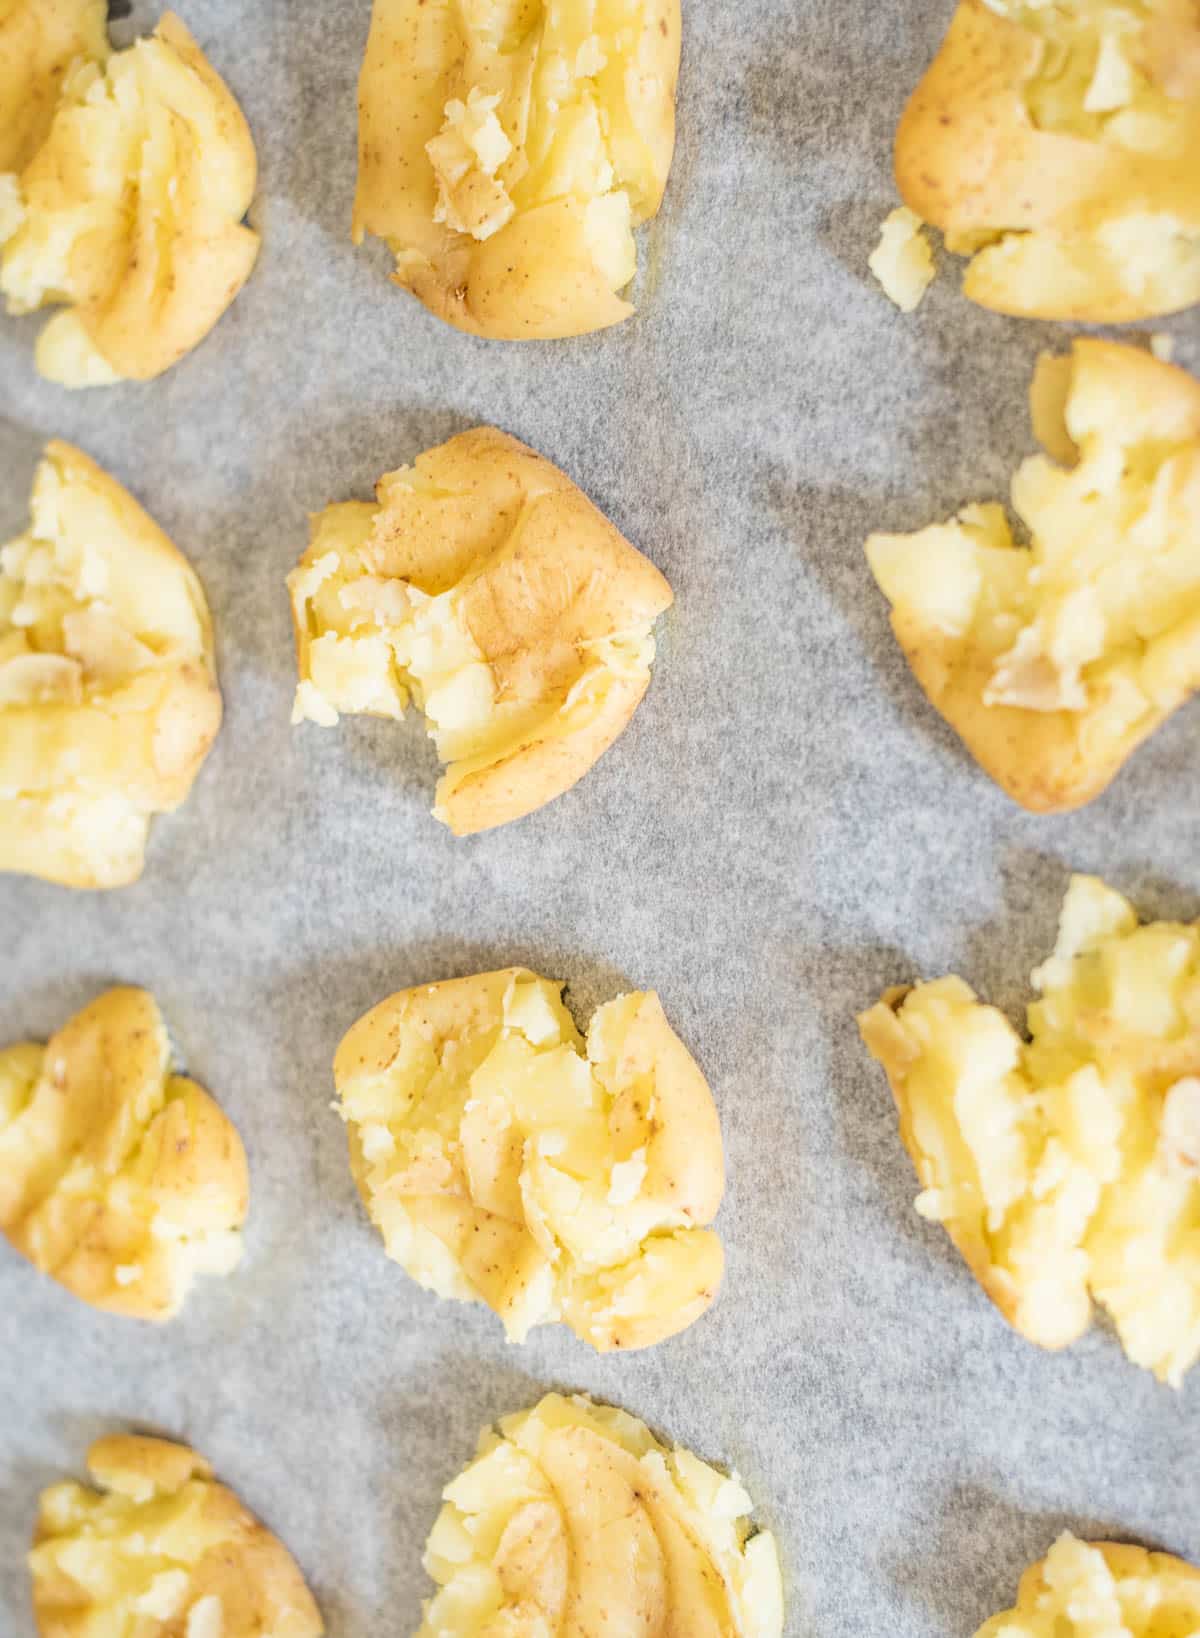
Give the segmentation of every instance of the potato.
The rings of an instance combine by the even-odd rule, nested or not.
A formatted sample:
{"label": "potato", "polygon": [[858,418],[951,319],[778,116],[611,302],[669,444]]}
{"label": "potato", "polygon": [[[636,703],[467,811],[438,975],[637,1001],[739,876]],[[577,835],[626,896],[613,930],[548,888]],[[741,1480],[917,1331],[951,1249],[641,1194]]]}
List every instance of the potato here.
{"label": "potato", "polygon": [[961,0],[944,43],[901,119],[895,146],[895,174],[906,205],[944,232],[949,250],[971,256],[963,286],[968,297],[988,308],[1015,315],[1089,322],[1122,322],[1173,312],[1200,301],[1200,17],[1193,0],[1080,0],[1068,7],[1031,0]]}
{"label": "potato", "polygon": [[880,242],[868,261],[870,270],[894,304],[906,313],[917,309],[936,273],[933,251],[922,230],[923,225],[919,217],[905,206],[891,212],[882,225]]}
{"label": "potato", "polygon": [[342,711],[400,718],[412,693],[449,769],[438,784],[434,815],[462,837],[524,816],[571,788],[617,738],[647,690],[654,653],[653,622],[673,601],[667,582],[556,467],[515,440],[486,426],[457,436],[379,481],[378,502],[332,505],[313,519],[311,544],[290,579],[300,678],[293,718],[333,726]]}
{"label": "potato", "polygon": [[659,211],[674,148],[674,100],[680,63],[680,0],[474,0],[464,5],[426,5],[423,0],[376,0],[359,87],[359,170],[352,231],[356,244],[369,232],[386,240],[396,259],[395,281],[415,294],[435,315],[461,330],[496,339],[545,339],[583,334],[619,323],[634,311],[620,293],[636,271],[634,229]]}
{"label": "potato", "polygon": [[325,1627],[298,1567],[282,1543],[249,1513],[234,1493],[213,1480],[210,1465],[188,1447],[150,1438],[116,1434],[96,1441],[88,1452],[88,1468],[97,1490],[66,1481],[42,1492],[30,1563],[34,1617],[41,1638],[214,1638],[319,1638]]}
{"label": "potato", "polygon": [[956,520],[909,535],[873,535],[866,544],[871,569],[892,606],[892,628],[923,690],[979,762],[1013,799],[1035,813],[1061,812],[1081,806],[1104,790],[1139,744],[1200,687],[1200,382],[1140,350],[1096,340],[1080,340],[1069,357],[1041,357],[1031,393],[1034,428],[1049,455],[1026,459],[1012,481],[1012,505],[1032,537],[1029,549],[1016,543],[999,505],[968,507]]}
{"label": "potato", "polygon": [[0,174],[22,170],[41,144],[49,128],[64,76],[77,60],[101,62],[107,54],[107,0],[0,0]]}
{"label": "potato", "polygon": [[480,1438],[476,1460],[444,1490],[444,1505],[428,1540],[424,1565],[439,1587],[416,1638],[541,1638],[553,1634],[605,1634],[657,1638],[778,1638],[783,1629],[783,1593],[774,1537],[749,1522],[753,1504],[741,1484],[684,1450],[665,1446],[635,1417],[580,1396],[549,1395],[531,1410],[507,1417]]}
{"label": "potato", "polygon": [[147,1320],[167,1320],[179,1311],[197,1274],[228,1273],[238,1264],[248,1195],[247,1162],[238,1132],[201,1086],[171,1071],[167,1031],[153,997],[142,989],[118,988],[105,992],[67,1023],[44,1048],[27,1042],[0,1051],[0,1230],[19,1252],[85,1302],[103,1310]]}
{"label": "potato", "polygon": [[215,738],[221,719],[210,619],[201,586],[185,559],[127,492],[83,453],[59,441],[49,444],[34,480],[31,529],[0,549],[0,870],[24,872],[73,887],[110,888],[134,881],[142,872],[150,816],[181,805]]}
{"label": "potato", "polygon": [[241,111],[180,20],[168,11],[153,36],[109,57],[104,65],[81,62],[65,78],[63,93],[46,139],[18,175],[0,179],[0,288],[12,313],[28,313],[55,303],[66,307],[43,328],[36,349],[36,366],[50,379],[71,388],[153,378],[178,361],[205,337],[245,283],[258,253],[258,235],[242,223],[257,182],[255,148]]}
{"label": "potato", "polygon": [[1039,1346],[1056,1350],[1074,1341],[1089,1325],[1094,1301],[1106,1309],[1131,1360],[1177,1387],[1200,1353],[1200,1243],[1193,1229],[1200,1215],[1200,923],[1139,926],[1131,904],[1094,878],[1075,877],[1067,894],[1055,953],[1032,977],[1039,999],[1028,1008],[1029,1043],[956,977],[891,991],[859,1020],[864,1041],[887,1072],[899,1113],[901,1134],[923,1187],[916,1210],[944,1228],[988,1294],[1015,1328]]}
{"label": "potato", "polygon": [[1136,1546],[1106,1542],[1083,1543],[1068,1532],[1061,1535],[1044,1560],[1031,1567],[1021,1579],[1016,1607],[992,1618],[979,1629],[976,1638],[1091,1638],[1102,1631],[1106,1638],[1166,1638],[1200,1630],[1200,1570],[1166,1553],[1151,1552]]}
{"label": "potato", "polygon": [[501,1317],[511,1341],[521,1341],[535,1325],[561,1320],[600,1351],[646,1347],[691,1325],[715,1298],[724,1265],[720,1240],[705,1227],[716,1216],[725,1184],[718,1114],[702,1073],[668,1023],[655,993],[622,996],[594,1013],[585,1045],[560,998],[561,986],[518,967],[397,993],[359,1020],[338,1048],[333,1070],[357,1184],[388,1251],[420,1284],[446,1298],[484,1301]]}

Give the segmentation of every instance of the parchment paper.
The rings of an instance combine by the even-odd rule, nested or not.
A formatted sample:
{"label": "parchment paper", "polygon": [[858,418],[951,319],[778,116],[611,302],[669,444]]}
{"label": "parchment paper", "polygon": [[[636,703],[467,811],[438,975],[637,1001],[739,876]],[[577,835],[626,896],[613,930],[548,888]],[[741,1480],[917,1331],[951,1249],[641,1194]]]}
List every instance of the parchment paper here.
{"label": "parchment paper", "polygon": [[[387,282],[387,252],[350,247],[356,76],[368,25],[368,1],[181,0],[184,16],[242,101],[259,145],[262,260],[238,302],[196,354],[154,384],[71,395],[36,380],[30,355],[37,321],[0,322],[0,525],[22,527],[35,452],[52,435],[76,441],[129,485],[197,566],[215,615],[227,719],[186,807],[156,826],[142,883],[101,896],[6,877],[0,885],[0,1040],[45,1036],[112,980],[151,986],[189,1068],[236,1119],[252,1159],[253,1195],[243,1270],[200,1285],[181,1319],[162,1330],[92,1313],[0,1246],[0,1634],[32,1634],[23,1557],[39,1488],[81,1468],[91,1438],[130,1425],[194,1442],[299,1557],[335,1638],[411,1634],[429,1586],[419,1562],[441,1489],[469,1457],[481,1425],[559,1386],[616,1400],[673,1439],[738,1468],[782,1545],[792,1634],[965,1635],[1012,1599],[1019,1573],[1067,1526],[1200,1556],[1200,1379],[1177,1395],[1131,1365],[1102,1327],[1060,1357],[1041,1353],[1006,1328],[938,1230],[919,1221],[885,1082],[858,1042],[852,1016],[887,984],[956,970],[1017,1016],[1032,966],[1049,950],[1069,870],[1100,871],[1151,915],[1200,915],[1198,705],[1179,713],[1092,808],[1057,822],[1021,815],[971,762],[910,680],[861,552],[871,528],[916,528],[971,500],[1000,496],[1031,439],[1023,395],[1039,348],[1070,333],[973,309],[946,273],[913,319],[896,314],[864,269],[892,196],[889,141],[903,101],[943,33],[952,0],[687,0],[679,150],[663,216],[642,238],[638,318],[607,335],[523,349],[460,337]],[[686,1334],[647,1353],[603,1359],[556,1327],[513,1349],[488,1311],[438,1302],[387,1261],[353,1189],[329,1071],[337,1040],[360,1013],[395,988],[515,961],[567,980],[579,1018],[626,987],[654,987],[715,1087],[728,1152],[727,1281],[718,1307]],[[289,728],[294,669],[283,578],[306,543],[306,512],[351,495],[452,432],[486,420],[508,429],[560,463],[668,575],[676,593],[650,692],[627,734],[572,794],[516,826],[460,842],[429,818],[436,764],[419,722]],[[1181,361],[1200,368],[1195,319],[1174,321]]]}

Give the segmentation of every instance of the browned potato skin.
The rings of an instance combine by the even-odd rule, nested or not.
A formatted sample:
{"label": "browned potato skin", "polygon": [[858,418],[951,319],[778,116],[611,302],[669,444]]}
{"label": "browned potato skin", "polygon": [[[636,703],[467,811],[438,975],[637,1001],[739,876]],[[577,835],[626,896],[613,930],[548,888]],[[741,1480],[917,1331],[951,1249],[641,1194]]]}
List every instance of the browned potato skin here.
{"label": "browned potato skin", "polygon": [[[1147,1577],[1166,1578],[1191,1602],[1193,1618],[1200,1620],[1200,1569],[1171,1554],[1150,1551],[1135,1545],[1102,1541],[1090,1541],[1086,1544],[1101,1553],[1114,1577]],[[1006,1611],[992,1617],[978,1630],[974,1638],[995,1638],[1015,1612],[1018,1616],[1034,1609],[1045,1588],[1045,1560],[1031,1565],[1021,1577],[1015,1611]]]}
{"label": "browned potato skin", "polygon": [[[416,458],[416,471],[436,470],[439,496],[409,493],[388,473],[376,487],[381,510],[375,525],[378,573],[404,578],[432,596],[446,590],[503,545],[520,522],[517,549],[486,566],[470,588],[466,602],[470,632],[507,695],[533,693],[567,673],[579,642],[655,619],[674,602],[669,583],[557,466],[507,433],[485,426],[469,430]],[[613,683],[601,712],[570,738],[529,738],[498,761],[469,775],[446,797],[439,796],[439,812],[455,836],[472,835],[524,817],[572,788],[619,737],[645,694],[649,680],[629,678]],[[307,635],[293,603],[293,627],[301,676]]]}
{"label": "browned potato skin", "polygon": [[[1139,209],[1169,212],[1200,235],[1200,171],[1193,143],[1171,156],[1141,154],[1058,131],[1039,130],[1029,120],[1020,91],[1036,67],[1040,45],[1035,36],[990,9],[982,0],[961,0],[940,50],[904,110],[896,135],[894,161],[896,181],[905,204],[952,239],[973,234],[1046,230],[1063,236],[1089,231],[1106,220]],[[973,288],[969,269],[964,293],[981,304],[1011,314],[1082,322],[1117,323],[1152,317],[1164,310],[1130,298],[1083,301],[1066,309],[1050,311],[1006,299],[994,289]],[[1192,84],[1189,95],[1200,98],[1200,85]],[[1183,47],[1172,39],[1176,62]],[[1200,116],[1192,121],[1200,141]],[[1200,26],[1193,51],[1200,47]]]}
{"label": "browned potato skin", "polygon": [[[152,1503],[189,1493],[196,1529],[216,1539],[189,1571],[189,1600],[193,1603],[211,1594],[221,1599],[225,1638],[246,1638],[269,1632],[280,1638],[321,1638],[325,1627],[297,1564],[280,1541],[249,1512],[233,1491],[213,1480],[211,1464],[188,1447],[163,1440],[133,1435],[112,1435],[94,1442],[86,1462],[93,1481],[102,1490],[136,1495],[153,1486]],[[78,1638],[89,1606],[79,1601],[80,1588],[70,1579],[61,1583],[34,1576],[33,1605],[39,1638]],[[40,1509],[33,1536],[34,1547],[54,1539],[55,1530]],[[162,1634],[182,1634],[184,1629],[173,1620]]]}
{"label": "browned potato skin", "polygon": [[101,59],[107,51],[107,9],[105,0],[18,0],[6,16],[0,3],[0,173],[23,170],[49,129],[62,80],[68,68],[79,58]]}
{"label": "browned potato skin", "polygon": [[[219,233],[209,237],[187,237],[173,248],[165,295],[159,287],[162,269],[154,219],[141,213],[127,268],[115,288],[78,312],[95,345],[118,374],[133,381],[155,378],[180,360],[206,336],[233,301],[252,271],[259,249],[259,235],[241,222],[228,222]],[[248,206],[257,179],[257,156],[249,127],[236,100],[206,58],[188,29],[175,14],[165,13],[155,32],[210,89],[218,105],[221,134],[235,155]],[[154,323],[147,323],[147,313],[154,313]]]}
{"label": "browned potato skin", "polygon": [[155,999],[145,990],[126,987],[106,991],[76,1015],[46,1044],[44,1082],[36,1095],[45,1112],[38,1129],[46,1145],[41,1164],[22,1174],[13,1167],[0,1180],[0,1231],[15,1249],[81,1300],[101,1310],[144,1320],[164,1321],[177,1311],[179,1299],[162,1270],[151,1271],[136,1284],[123,1287],[112,1277],[122,1231],[103,1199],[63,1201],[51,1220],[34,1216],[43,1202],[45,1168],[62,1159],[85,1156],[103,1179],[115,1175],[141,1145],[148,1192],[160,1203],[171,1203],[177,1221],[187,1218],[186,1206],[200,1201],[202,1216],[219,1202],[224,1219],[233,1227],[245,1219],[250,1185],[246,1157],[237,1130],[204,1088],[180,1075],[167,1078],[171,1100],[146,1122],[135,1111],[164,1082],[171,1054],[166,1029]]}
{"label": "browned potato skin", "polygon": [[[1176,697],[1147,712],[1139,729],[1097,745],[1091,721],[1105,699],[1097,696],[1088,712],[1035,712],[1012,706],[981,704],[996,656],[963,639],[937,632],[903,610],[892,609],[891,627],[922,690],[981,766],[1010,797],[1028,811],[1045,815],[1069,812],[1085,806],[1105,790],[1140,745],[1200,687],[1200,668]],[[1131,415],[1144,423],[1146,436],[1181,442],[1200,439],[1200,380],[1131,346],[1087,337],[1074,343],[1076,367],[1100,370]],[[1056,460],[1068,452],[1054,445],[1055,429],[1047,420],[1039,399],[1040,376],[1035,375],[1030,394],[1034,430]],[[1199,617],[1177,633],[1177,643],[1200,654]]]}
{"label": "browned potato skin", "polygon": [[[720,1207],[725,1187],[724,1149],[718,1113],[704,1074],[668,1021],[657,992],[644,992],[620,1056],[622,1086],[611,1116],[613,1127],[649,1118],[641,1099],[649,1092],[656,1102],[648,1157],[659,1195],[688,1218],[687,1234],[712,1223]],[[355,1022],[339,1044],[333,1064],[334,1081],[339,1090],[354,1078],[382,1076],[394,1061],[404,1037],[419,1033],[439,1056],[447,1043],[490,1027],[501,1013],[503,997],[513,982],[539,979],[529,968],[512,968],[415,987],[388,996]],[[516,1264],[530,1247],[527,1230],[462,1197],[445,1193],[407,1200],[408,1211],[449,1246],[478,1290],[497,1313],[503,1310],[496,1288],[498,1263]],[[705,1313],[715,1299],[723,1277],[725,1252],[717,1233],[706,1236],[704,1282],[687,1303],[678,1301],[651,1314],[624,1316],[603,1330],[590,1322],[586,1337],[599,1352],[640,1350],[685,1330]],[[347,1129],[352,1177],[369,1212],[372,1202],[366,1161],[356,1125]]]}
{"label": "browned potato skin", "polygon": [[[351,235],[357,245],[368,232],[388,241],[395,251],[415,251],[420,261],[391,275],[440,319],[466,333],[502,340],[561,339],[610,327],[631,316],[635,309],[613,290],[576,247],[578,207],[563,199],[521,216],[481,244],[432,220],[438,190],[424,145],[440,131],[445,103],[452,97],[466,51],[453,6],[417,0],[376,0],[359,85],[359,168]],[[654,0],[649,7],[642,53],[643,73],[660,77],[668,88],[658,129],[649,137],[661,183],[652,195],[633,199],[635,224],[651,219],[660,207],[675,141],[674,107],[681,52],[681,0]],[[426,65],[443,65],[434,78]]]}

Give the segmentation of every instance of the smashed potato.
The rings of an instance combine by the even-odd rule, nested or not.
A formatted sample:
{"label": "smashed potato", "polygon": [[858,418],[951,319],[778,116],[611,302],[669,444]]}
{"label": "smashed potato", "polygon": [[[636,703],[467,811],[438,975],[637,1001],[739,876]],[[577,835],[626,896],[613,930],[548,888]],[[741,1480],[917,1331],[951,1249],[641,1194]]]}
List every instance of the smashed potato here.
{"label": "smashed potato", "polygon": [[981,1284],[1014,1327],[1038,1345],[1055,1350],[1074,1341],[1090,1324],[1093,1299],[1108,1312],[1130,1359],[1177,1387],[1200,1351],[1200,923],[1140,925],[1129,902],[1094,878],[1075,877],[1068,891],[1055,952],[1031,980],[1040,998],[1028,1008],[1028,1043],[1005,1018],[956,977],[890,992],[859,1020],[865,1043],[886,1070],[899,1111],[901,1134],[923,1186],[916,1210],[943,1226]]}
{"label": "smashed potato", "polygon": [[124,488],[77,449],[56,441],[48,446],[34,479],[31,528],[0,549],[0,870],[25,872],[68,886],[108,889],[135,881],[142,871],[150,817],[182,804],[216,736],[221,718],[209,615],[201,587],[189,564]]}
{"label": "smashed potato", "polygon": [[741,1484],[682,1449],[663,1446],[638,1418],[587,1399],[550,1394],[530,1411],[510,1416],[482,1434],[475,1461],[445,1489],[443,1507],[427,1543],[424,1565],[441,1590],[427,1603],[418,1638],[577,1638],[600,1633],[650,1638],[778,1638],[783,1629],[783,1595],[775,1538],[750,1524],[751,1501]]}
{"label": "smashed potato", "polygon": [[1034,429],[1048,453],[1025,460],[1012,481],[1012,508],[1029,529],[1031,546],[1017,545],[1000,505],[971,506],[951,522],[908,535],[873,535],[866,545],[872,572],[892,605],[892,627],[921,687],[983,767],[1018,802],[1035,813],[1075,809],[1099,795],[1142,741],[1200,686],[1200,382],[1136,348],[1081,339],[1069,357],[1042,356],[1031,392]]}
{"label": "smashed potato", "polygon": [[247,1161],[236,1129],[200,1085],[171,1071],[171,1051],[165,1025],[153,997],[143,989],[117,988],[104,993],[67,1023],[46,1046],[26,1042],[0,1051],[0,1232],[33,1264],[93,1307],[140,1319],[166,1321],[178,1312],[198,1274],[227,1274],[238,1264],[248,1197]]}
{"label": "smashed potato", "polygon": [[600,1351],[648,1347],[693,1323],[711,1304],[723,1273],[722,1243],[706,1226],[716,1215],[725,1185],[718,1113],[702,1073],[668,1023],[655,993],[630,993],[596,1010],[584,1043],[560,997],[561,985],[513,968],[397,993],[360,1019],[337,1049],[334,1072],[355,1180],[389,1253],[423,1286],[447,1298],[486,1302],[501,1318],[511,1341],[521,1341],[534,1326],[560,1320]]}
{"label": "smashed potato", "polygon": [[400,718],[412,693],[422,710],[447,771],[438,785],[434,815],[462,837],[527,815],[574,785],[623,731],[649,685],[655,620],[673,601],[668,583],[556,467],[506,434],[484,427],[461,434],[379,481],[376,503],[337,504],[314,516],[310,547],[290,578],[300,678],[292,720],[334,725],[342,711]]}
{"label": "smashed potato", "polygon": [[107,0],[0,0],[0,174],[22,170],[40,145],[49,128],[64,76],[76,61],[100,61],[107,55]]}
{"label": "smashed potato", "polygon": [[245,283],[257,256],[259,236],[242,222],[256,185],[256,152],[242,112],[177,16],[166,13],[154,34],[103,62],[79,61],[68,74],[46,139],[19,173],[0,177],[0,286],[11,314],[29,313],[51,304],[66,304],[43,328],[36,347],[36,367],[48,379],[71,388],[150,379],[176,363],[205,337]]}
{"label": "smashed potato", "polygon": [[944,43],[901,119],[895,146],[896,179],[906,205],[944,232],[949,250],[971,257],[962,286],[968,297],[986,307],[1014,315],[1093,322],[1122,322],[1180,310],[1200,300],[1200,15],[1193,0],[961,0]]}
{"label": "smashed potato", "polygon": [[396,259],[395,281],[415,294],[435,315],[461,330],[496,339],[544,339],[577,335],[617,324],[634,311],[620,293],[632,280],[637,262],[633,230],[658,212],[671,163],[681,27],[680,0],[473,0],[468,4],[426,5],[423,0],[376,0],[359,88],[359,173],[353,220],[354,242],[368,232],[386,240]]}
{"label": "smashed potato", "polygon": [[1016,1607],[991,1618],[978,1631],[975,1638],[1098,1638],[1171,1638],[1200,1630],[1200,1571],[1178,1558],[1131,1545],[1081,1542],[1068,1532],[1060,1537],[1043,1561],[1031,1567],[1021,1579]]}
{"label": "smashed potato", "polygon": [[144,1437],[118,1434],[97,1441],[88,1452],[88,1468],[97,1490],[70,1481],[57,1484],[42,1492],[30,1564],[35,1619],[40,1638],[190,1638],[322,1638],[323,1622],[297,1565],[280,1541],[250,1514],[233,1492],[213,1480],[210,1464],[186,1446]]}

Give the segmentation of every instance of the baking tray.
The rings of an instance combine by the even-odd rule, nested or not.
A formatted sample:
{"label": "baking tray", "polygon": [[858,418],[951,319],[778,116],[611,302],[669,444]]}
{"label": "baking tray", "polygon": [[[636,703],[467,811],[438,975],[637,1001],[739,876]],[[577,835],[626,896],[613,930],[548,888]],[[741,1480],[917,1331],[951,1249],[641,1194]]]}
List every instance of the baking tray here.
{"label": "baking tray", "polygon": [[[155,826],[145,877],[132,889],[86,896],[11,877],[0,882],[0,1040],[46,1036],[102,986],[119,979],[153,988],[188,1066],[233,1116],[249,1148],[253,1189],[244,1268],[198,1288],[181,1319],[161,1330],[94,1314],[0,1248],[0,1634],[32,1634],[23,1557],[39,1488],[81,1468],[92,1437],[130,1424],[194,1442],[298,1556],[335,1638],[415,1631],[428,1585],[419,1562],[441,1489],[470,1456],[480,1426],[558,1386],[595,1393],[742,1475],[783,1551],[790,1634],[964,1635],[1011,1600],[1019,1573],[1063,1529],[1137,1539],[1200,1559],[1200,1389],[1174,1393],[1130,1365],[1102,1326],[1061,1356],[1044,1355],[1007,1329],[937,1229],[919,1221],[885,1082],[859,1044],[852,1017],[887,984],[956,970],[1018,1018],[1030,970],[1049,949],[1069,871],[1099,871],[1152,915],[1200,914],[1198,706],[1178,713],[1090,809],[1054,821],[1021,814],[976,768],[922,698],[893,642],[861,549],[869,530],[916,528],[973,499],[1000,497],[1031,439],[1023,397],[1038,349],[1072,333],[971,308],[947,272],[911,319],[892,309],[864,268],[893,195],[888,160],[895,119],[949,19],[952,0],[687,1],[678,153],[663,215],[642,237],[637,318],[606,335],[521,348],[459,336],[389,284],[386,250],[350,246],[356,77],[369,22],[368,0],[316,8],[278,0],[183,0],[185,18],[241,100],[259,144],[261,263],[231,311],[194,355],[157,382],[70,396],[34,376],[34,320],[0,322],[0,524],[20,528],[36,450],[52,435],[79,443],[132,489],[197,566],[215,617],[227,722],[187,805]],[[566,981],[579,1016],[626,987],[654,987],[714,1086],[728,1147],[727,1282],[715,1310],[681,1337],[639,1355],[601,1358],[560,1328],[513,1349],[487,1310],[437,1302],[388,1261],[358,1202],[332,1101],[331,1055],[349,1023],[394,988],[520,961]],[[568,797],[500,832],[458,842],[428,816],[436,764],[421,727],[346,719],[336,732],[288,726],[294,672],[284,577],[306,542],[306,514],[479,421],[504,427],[557,461],[667,574],[676,592],[649,695],[619,743]],[[1170,322],[1182,362],[1200,368],[1195,319]],[[124,32],[153,23],[159,8],[138,3]]]}

